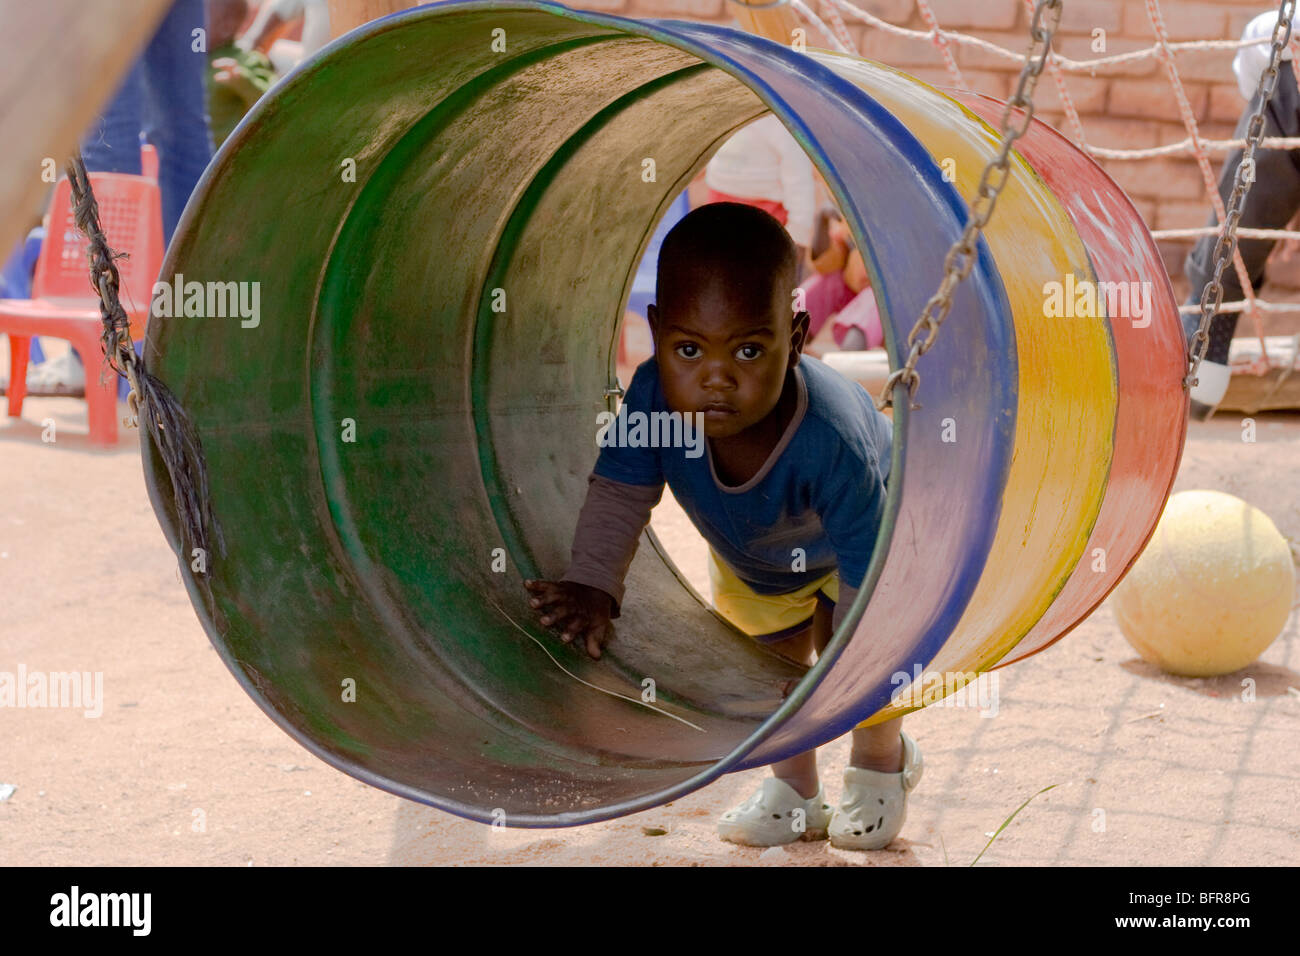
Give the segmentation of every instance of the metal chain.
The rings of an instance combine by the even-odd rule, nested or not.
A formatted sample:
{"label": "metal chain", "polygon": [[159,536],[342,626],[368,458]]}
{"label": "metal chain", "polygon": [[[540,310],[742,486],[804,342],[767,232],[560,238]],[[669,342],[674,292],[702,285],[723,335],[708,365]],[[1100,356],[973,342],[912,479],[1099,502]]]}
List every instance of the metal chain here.
{"label": "metal chain", "polygon": [[1212,278],[1203,289],[1199,304],[1201,315],[1200,322],[1189,343],[1188,370],[1182,383],[1185,390],[1199,383],[1197,375],[1209,345],[1208,327],[1218,312],[1223,300],[1222,276],[1227,264],[1233,260],[1237,246],[1236,233],[1246,197],[1254,181],[1254,154],[1263,137],[1265,112],[1276,83],[1282,52],[1289,41],[1297,0],[1282,0],[1273,32],[1269,65],[1261,75],[1256,91],[1257,105],[1250,118],[1242,156],[1237,168],[1221,232],[1214,250],[1214,268]]}
{"label": "metal chain", "polygon": [[121,280],[116,260],[125,256],[110,249],[100,224],[98,207],[85,165],[78,152],[67,164],[65,171],[69,181],[72,209],[75,221],[87,240],[87,256],[92,287],[99,297],[103,329],[101,345],[108,365],[112,370],[126,378],[130,386],[128,401],[131,417],[122,421],[126,427],[138,427],[139,397],[141,390],[137,360],[130,330],[130,320],[119,299]]}
{"label": "metal chain", "polygon": [[759,3],[746,0],[729,0],[732,4],[751,10],[764,10],[771,9],[789,4],[792,0],[769,0]]}
{"label": "metal chain", "polygon": [[[122,257],[110,247],[102,227],[93,186],[79,150],[66,163],[73,215],[78,229],[86,236],[90,283],[99,298],[103,329],[101,344],[106,361],[113,370],[126,377],[131,387],[128,403],[132,416],[127,425],[143,425],[169,475],[172,487],[172,506],[184,534],[182,564],[188,568],[194,547],[208,554],[214,545],[225,555],[224,535],[211,510],[206,464],[198,434],[176,396],[147,369],[144,357],[136,355],[130,331],[130,320],[120,300],[121,279],[115,260]],[[89,390],[92,367],[91,356],[83,356]]]}
{"label": "metal chain", "polygon": [[[1033,117],[1033,91],[1051,52],[1051,43],[1060,20],[1064,0],[1037,0],[1030,27],[1031,42],[1014,95],[1005,104],[999,123],[1002,138],[998,155],[984,169],[962,236],[949,250],[944,260],[944,274],[937,291],[926,304],[921,315],[908,336],[909,353],[903,366],[890,374],[875,405],[881,410],[892,405],[892,391],[897,384],[905,383],[914,398],[921,379],[915,367],[918,359],[933,345],[940,327],[949,313],[955,288],[972,270],[976,257],[976,242],[990,218],[999,195],[1009,178],[1009,166],[1014,142],[1026,132]],[[1021,122],[1013,126],[1010,119],[1017,108],[1023,111]],[[918,410],[921,406],[913,401],[909,407]]]}

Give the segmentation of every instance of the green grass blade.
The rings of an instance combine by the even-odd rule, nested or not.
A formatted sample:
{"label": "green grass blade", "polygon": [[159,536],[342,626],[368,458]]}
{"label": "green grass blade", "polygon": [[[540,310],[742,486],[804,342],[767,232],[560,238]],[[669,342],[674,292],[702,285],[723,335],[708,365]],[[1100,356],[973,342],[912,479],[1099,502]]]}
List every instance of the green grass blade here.
{"label": "green grass blade", "polygon": [[985,846],[976,857],[969,865],[973,867],[979,860],[1000,834],[1010,823],[1020,811],[1024,809],[1035,797],[1056,787],[1058,785],[1049,785],[1031,796],[1022,803],[998,828],[990,838]]}

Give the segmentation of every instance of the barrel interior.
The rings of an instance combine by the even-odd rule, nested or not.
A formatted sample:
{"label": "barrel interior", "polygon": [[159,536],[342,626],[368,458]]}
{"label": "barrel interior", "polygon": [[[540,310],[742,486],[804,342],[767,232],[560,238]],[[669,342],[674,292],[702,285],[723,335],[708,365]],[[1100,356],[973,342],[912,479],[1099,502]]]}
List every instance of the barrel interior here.
{"label": "barrel interior", "polygon": [[[781,685],[803,673],[728,627],[681,580],[649,534],[638,552],[608,663],[595,667],[537,627],[520,580],[561,574],[596,448],[597,414],[608,409],[616,328],[636,264],[662,212],[722,141],[767,107],[733,76],[679,49],[588,22],[532,10],[454,11],[387,30],[381,23],[337,56],[329,49],[254,112],[226,145],[186,216],[162,273],[167,281],[257,283],[258,320],[203,315],[151,322],[149,355],[195,421],[204,442],[213,505],[228,547],[187,583],[225,662],[271,717],[322,758],[379,787],[471,817],[527,825],[570,823],[654,803],[705,780],[782,705]],[[147,465],[153,498],[179,551],[166,476],[152,450]],[[652,680],[655,710],[643,701]]]}

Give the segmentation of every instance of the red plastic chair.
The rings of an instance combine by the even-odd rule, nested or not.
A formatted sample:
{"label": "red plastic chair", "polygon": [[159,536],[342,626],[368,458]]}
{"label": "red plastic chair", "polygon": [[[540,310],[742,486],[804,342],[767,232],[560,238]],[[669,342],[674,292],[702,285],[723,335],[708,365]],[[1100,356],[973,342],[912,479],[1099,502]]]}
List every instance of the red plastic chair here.
{"label": "red plastic chair", "polygon": [[[25,394],[30,337],[40,335],[67,339],[78,350],[85,365],[90,442],[107,446],[117,442],[117,410],[118,376],[105,364],[100,343],[102,328],[98,299],[90,284],[86,240],[77,227],[72,214],[70,184],[65,177],[58,182],[53,195],[46,239],[36,264],[31,299],[0,299],[0,334],[8,334],[10,347],[8,415],[20,418]],[[110,247],[129,256],[116,262],[121,276],[121,301],[129,316],[133,338],[140,342],[164,252],[160,193],[157,181],[143,176],[91,172],[90,179],[98,204],[101,224]]]}

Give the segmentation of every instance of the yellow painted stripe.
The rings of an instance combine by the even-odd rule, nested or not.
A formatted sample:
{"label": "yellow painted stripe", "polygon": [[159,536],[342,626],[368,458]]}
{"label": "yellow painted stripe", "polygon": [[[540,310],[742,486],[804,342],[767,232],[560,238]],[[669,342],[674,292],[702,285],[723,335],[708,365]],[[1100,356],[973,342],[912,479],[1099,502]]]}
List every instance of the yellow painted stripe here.
{"label": "yellow painted stripe", "polygon": [[[1009,179],[984,234],[998,268],[1013,312],[1019,371],[1015,449],[996,534],[985,569],[959,624],[925,672],[945,674],[945,695],[961,684],[957,674],[981,672],[1004,656],[1042,616],[1077,565],[1099,512],[1110,467],[1117,398],[1113,344],[1107,321],[1095,315],[1049,318],[1045,313],[1045,289],[1050,282],[1097,281],[1083,244],[1061,204],[1021,158],[1013,154]],[[961,196],[974,197],[985,164],[997,154],[998,135],[971,112],[926,84],[887,68],[853,58],[819,53],[818,58],[872,95],[912,131],[936,160],[936,176],[945,159]],[[944,397],[931,393],[924,400],[927,427],[940,427]],[[918,708],[889,705],[862,724],[876,724]],[[908,276],[907,280],[937,287],[940,275]],[[962,421],[956,421],[956,441],[962,441]],[[901,317],[905,331],[916,317]]]}

